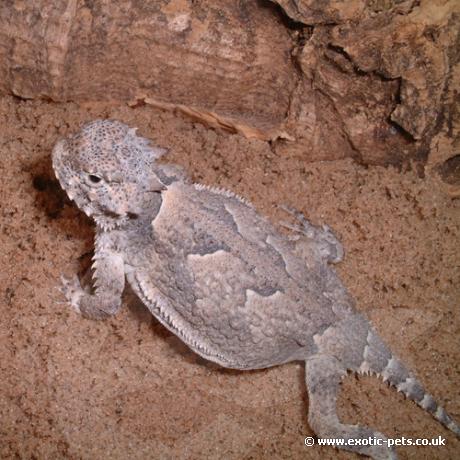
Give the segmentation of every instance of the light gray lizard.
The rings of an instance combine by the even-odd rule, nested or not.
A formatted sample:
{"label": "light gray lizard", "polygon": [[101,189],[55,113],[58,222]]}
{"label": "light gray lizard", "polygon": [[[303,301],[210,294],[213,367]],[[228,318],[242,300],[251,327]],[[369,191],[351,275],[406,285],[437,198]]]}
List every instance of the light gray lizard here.
{"label": "light gray lizard", "polygon": [[343,445],[342,448],[380,459],[396,459],[395,450],[385,444],[386,437],[372,428],[341,424],[336,413],[336,401],[341,380],[348,371],[377,374],[430,413],[447,428],[460,436],[460,428],[426,391],[416,377],[385,345],[368,320],[355,310],[354,302],[343,286],[331,264],[343,260],[342,246],[327,226],[314,227],[300,213],[290,211],[299,221],[290,237],[283,236],[245,200],[228,191],[191,183],[178,167],[159,164],[156,160],[166,151],[152,146],[133,129],[118,121],[98,120],[85,125],[79,133],[59,141],[54,148],[52,157],[55,174],[68,195],[97,225],[93,271],[94,288],[92,293],[82,289],[77,278],[63,281],[65,295],[74,308],[86,317],[101,318],[115,314],[120,307],[126,278],[135,293],[158,320],[201,356],[228,368],[243,369],[265,368],[296,360],[305,361],[309,400],[308,421],[319,437],[354,439],[374,438],[379,445]]}

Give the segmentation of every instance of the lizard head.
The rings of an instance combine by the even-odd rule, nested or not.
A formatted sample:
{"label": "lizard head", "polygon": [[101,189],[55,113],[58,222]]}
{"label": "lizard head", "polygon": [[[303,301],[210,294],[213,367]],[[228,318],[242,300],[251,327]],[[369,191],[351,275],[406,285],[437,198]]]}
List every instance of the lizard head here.
{"label": "lizard head", "polygon": [[109,120],[97,120],[84,125],[79,133],[57,142],[52,153],[52,161],[55,174],[66,193],[88,216],[92,216],[97,222],[105,227],[112,227],[125,220],[142,212],[142,208],[152,195],[164,190],[165,186],[154,172],[154,163],[166,150],[150,147],[147,140],[136,135],[135,130],[120,122]]}

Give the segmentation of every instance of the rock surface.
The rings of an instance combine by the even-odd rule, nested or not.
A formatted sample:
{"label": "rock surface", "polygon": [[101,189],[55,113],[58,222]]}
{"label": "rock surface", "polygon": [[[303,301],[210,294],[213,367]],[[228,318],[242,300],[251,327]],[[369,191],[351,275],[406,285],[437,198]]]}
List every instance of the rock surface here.
{"label": "rock surface", "polygon": [[[82,103],[100,100],[129,103],[133,106],[148,104],[182,112],[209,126],[236,132],[248,137],[271,141],[277,152],[295,151],[307,161],[340,159],[350,157],[364,164],[404,164],[412,160],[426,164],[432,139],[450,145],[459,137],[458,116],[448,95],[454,79],[458,79],[460,6],[456,0],[391,1],[286,0],[245,2],[165,0],[147,4],[133,0],[115,3],[104,0],[83,3],[76,0],[37,1],[32,4],[14,0],[0,5],[0,91],[26,99],[39,98]],[[431,170],[447,169],[452,193],[456,191],[460,179],[449,161],[456,153],[451,151],[451,156],[430,158]]]}
{"label": "rock surface", "polygon": [[[306,417],[307,402],[301,367],[293,364],[269,370],[243,373],[211,368],[188,351],[127,296],[128,307],[106,324],[84,320],[59,303],[58,277],[84,268],[93,237],[90,222],[66,200],[51,172],[50,153],[55,141],[95,118],[118,118],[171,150],[167,160],[183,165],[197,181],[229,188],[251,200],[258,209],[276,222],[283,218],[274,205],[289,204],[304,212],[315,223],[328,223],[340,235],[348,254],[338,270],[361,310],[372,319],[379,332],[453,415],[459,418],[459,293],[460,183],[459,14],[457,1],[327,0],[234,2],[189,0],[136,1],[12,0],[0,2],[0,187],[2,191],[0,230],[0,457],[45,459],[246,458],[347,458],[351,455],[323,447],[306,448],[303,437],[312,435]],[[447,437],[447,447],[398,448],[401,458],[433,459],[458,458],[459,440],[441,428],[432,418],[374,378],[346,378],[339,402],[343,419],[375,426],[392,437]]]}

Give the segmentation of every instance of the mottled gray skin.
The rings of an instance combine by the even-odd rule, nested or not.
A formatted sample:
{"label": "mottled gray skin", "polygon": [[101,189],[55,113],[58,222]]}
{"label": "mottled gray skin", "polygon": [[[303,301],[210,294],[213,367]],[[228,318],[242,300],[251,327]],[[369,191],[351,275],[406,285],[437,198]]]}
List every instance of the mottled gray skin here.
{"label": "mottled gray skin", "polygon": [[230,192],[190,183],[178,167],[161,165],[155,162],[165,151],[148,146],[148,141],[136,135],[135,130],[117,121],[99,120],[86,124],[79,133],[57,143],[53,151],[53,166],[57,177],[70,198],[88,215],[93,217],[97,225],[92,294],[82,289],[78,279],[64,280],[64,293],[74,308],[86,317],[101,318],[115,314],[121,305],[121,298],[126,278],[133,290],[156,318],[198,354],[225,367],[239,369],[265,368],[296,360],[306,362],[306,381],[309,397],[309,423],[319,437],[365,438],[370,437],[382,440],[381,446],[341,446],[346,449],[380,459],[396,459],[394,449],[386,447],[384,435],[369,428],[342,424],[336,414],[336,403],[340,382],[348,371],[377,374],[429,412],[445,426],[459,435],[459,427],[424,389],[418,380],[389,350],[366,319],[355,310],[353,301],[330,265],[342,259],[343,249],[328,227],[313,227],[301,214],[287,210],[297,218],[292,237],[283,236],[247,202]]}

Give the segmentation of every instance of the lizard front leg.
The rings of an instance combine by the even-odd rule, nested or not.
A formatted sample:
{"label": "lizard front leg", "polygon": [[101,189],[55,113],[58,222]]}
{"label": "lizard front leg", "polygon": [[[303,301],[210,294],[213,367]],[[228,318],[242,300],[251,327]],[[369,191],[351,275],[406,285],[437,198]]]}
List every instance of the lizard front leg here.
{"label": "lizard front leg", "polygon": [[71,279],[67,279],[63,278],[63,286],[62,291],[65,296],[74,309],[85,317],[92,319],[102,319],[115,314],[119,309],[121,305],[121,298],[125,283],[124,261],[120,253],[107,249],[96,251],[93,266],[93,282],[94,292],[90,293],[81,287],[80,282],[76,276]]}
{"label": "lizard front leg", "polygon": [[[282,222],[283,226],[292,230],[298,234],[293,237],[298,242],[297,246],[302,246],[310,253],[314,253],[312,260],[324,261],[335,264],[342,261],[344,256],[344,250],[342,245],[330,227],[326,225],[316,226],[310,223],[302,213],[285,205],[279,207],[295,218],[300,224],[300,226],[296,225],[293,226]],[[299,235],[300,239],[294,237]]]}

